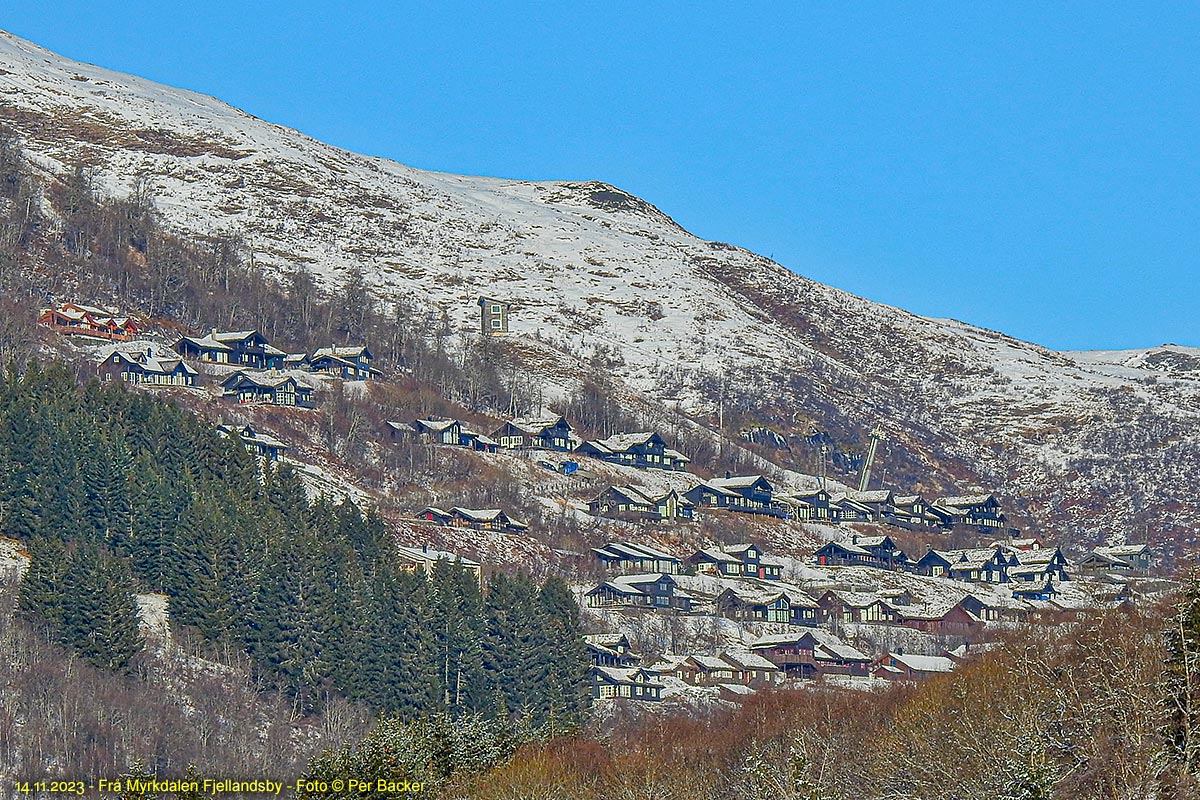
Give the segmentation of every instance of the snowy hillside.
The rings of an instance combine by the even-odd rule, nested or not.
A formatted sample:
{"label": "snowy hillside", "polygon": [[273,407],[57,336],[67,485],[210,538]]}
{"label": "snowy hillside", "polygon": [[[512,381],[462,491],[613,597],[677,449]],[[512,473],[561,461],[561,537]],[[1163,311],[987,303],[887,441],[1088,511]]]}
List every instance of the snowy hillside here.
{"label": "snowy hillside", "polygon": [[199,234],[241,229],[261,263],[283,270],[303,264],[322,280],[337,283],[352,265],[361,266],[380,298],[415,297],[464,329],[476,326],[476,297],[496,294],[514,303],[511,328],[538,357],[551,392],[569,390],[586,370],[580,360],[615,344],[614,372],[634,392],[696,416],[712,414],[718,402],[751,406],[761,422],[788,434],[805,434],[810,419],[847,447],[861,446],[875,424],[886,432],[880,463],[903,488],[936,493],[995,489],[1019,521],[1085,546],[1101,539],[1188,540],[1200,526],[1200,504],[1193,491],[1200,466],[1200,351],[1175,346],[1119,353],[1058,353],[958,322],[926,319],[815,283],[749,252],[692,236],[647,202],[602,183],[529,182],[437,174],[339,150],[196,94],[64,59],[4,33],[0,37],[0,121],[17,130],[40,165],[55,172],[82,161],[93,165],[111,193],[125,193],[140,173],[149,176],[158,205],[173,226]]}

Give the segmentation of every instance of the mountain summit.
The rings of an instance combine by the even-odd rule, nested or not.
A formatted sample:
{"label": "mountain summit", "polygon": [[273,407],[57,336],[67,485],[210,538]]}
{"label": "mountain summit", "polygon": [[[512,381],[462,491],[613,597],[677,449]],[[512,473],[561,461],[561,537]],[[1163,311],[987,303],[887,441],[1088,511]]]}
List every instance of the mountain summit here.
{"label": "mountain summit", "polygon": [[886,437],[876,473],[898,489],[936,493],[988,489],[1017,512],[1013,518],[1080,546],[1127,539],[1183,545],[1200,529],[1200,424],[1200,350],[1173,346],[1111,353],[1060,353],[955,321],[927,319],[819,284],[741,248],[698,239],[648,202],[602,182],[532,182],[440,174],[340,150],[202,95],[71,61],[8,34],[0,34],[0,122],[16,131],[38,165],[51,173],[90,164],[107,192],[125,194],[139,178],[147,181],[169,226],[199,236],[237,229],[250,244],[258,263],[282,272],[301,266],[331,286],[360,271],[379,300],[415,299],[460,329],[475,328],[481,294],[511,302],[510,330],[551,394],[572,390],[601,360],[617,382],[667,413],[724,421],[727,409],[792,441],[810,437],[814,424],[835,448],[861,448],[876,425]]}

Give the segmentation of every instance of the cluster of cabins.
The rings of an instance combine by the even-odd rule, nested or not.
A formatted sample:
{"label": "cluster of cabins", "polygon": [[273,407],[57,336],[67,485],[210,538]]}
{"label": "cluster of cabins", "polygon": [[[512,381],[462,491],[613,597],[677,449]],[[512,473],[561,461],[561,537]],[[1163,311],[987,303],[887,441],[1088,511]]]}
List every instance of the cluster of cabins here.
{"label": "cluster of cabins", "polygon": [[[711,613],[734,620],[806,627],[864,624],[890,625],[940,636],[972,636],[991,621],[1018,619],[1033,611],[1067,610],[1058,596],[1071,576],[1066,560],[1058,547],[1040,547],[1032,538],[971,550],[930,550],[918,560],[911,560],[887,536],[858,536],[845,543],[829,543],[816,552],[817,567],[861,566],[980,584],[978,591],[929,581],[921,584],[892,579],[895,588],[860,590],[838,584],[836,577],[824,572],[824,589],[801,588],[784,581],[784,562],[747,543],[704,548],[682,560],[655,547],[629,542],[612,542],[592,551],[607,576],[583,595],[591,608],[625,607],[693,613]],[[1115,548],[1100,548],[1081,561],[1113,566],[1111,559],[1120,559],[1126,573],[1149,571],[1154,553],[1143,544]],[[1114,589],[1111,599],[1120,600],[1119,591]]]}
{"label": "cluster of cabins", "polygon": [[666,490],[655,492],[632,486],[610,486],[588,501],[589,513],[594,516],[636,522],[693,521],[700,510],[716,509],[827,524],[854,523],[886,524],[912,530],[948,530],[965,527],[984,532],[1006,530],[1006,520],[996,496],[989,494],[949,497],[928,501],[920,495],[898,495],[889,490],[832,493],[822,487],[780,493],[764,475],[726,475],[700,480],[685,491]]}
{"label": "cluster of cabins", "polygon": [[[658,701],[672,678],[692,686],[715,687],[722,698],[734,700],[785,680],[838,676],[917,681],[951,671],[978,646],[964,644],[936,655],[908,653],[896,647],[871,655],[842,640],[838,633],[870,630],[853,626],[892,626],[932,636],[974,640],[990,622],[1018,620],[1031,613],[1074,614],[1080,609],[1054,603],[1058,584],[1069,579],[1066,561],[1057,547],[1040,547],[1035,540],[1025,539],[972,550],[932,550],[913,562],[886,537],[858,537],[849,548],[825,547],[818,564],[866,566],[990,585],[976,590],[928,581],[908,587],[902,579],[889,588],[866,589],[833,585],[817,591],[786,583],[781,563],[750,543],[703,548],[683,560],[652,546],[616,541],[592,551],[610,575],[584,595],[590,608],[625,607],[712,614],[747,623],[764,623],[776,630],[749,642],[745,652],[727,650],[715,655],[675,656],[645,667],[631,650],[627,638],[615,634],[587,637],[593,661],[592,681],[594,697]],[[1152,567],[1154,552],[1144,544],[1097,548],[1077,563],[1079,571],[1146,574]],[[1125,596],[1115,590],[1110,599],[1120,604]]]}
{"label": "cluster of cabins", "polygon": [[868,656],[825,630],[811,629],[797,632],[765,636],[751,642],[748,650],[726,650],[716,655],[668,656],[649,666],[641,666],[641,657],[632,652],[628,638],[621,634],[586,635],[585,640],[592,659],[592,694],[595,699],[617,698],[645,702],[661,701],[666,687],[663,678],[674,678],[691,686],[716,688],[719,698],[735,701],[743,699],[758,690],[775,686],[789,679],[810,679],[833,675],[914,681],[950,672],[973,652],[967,645],[936,655],[905,654],[901,648]]}
{"label": "cluster of cabins", "polygon": [[487,435],[475,430],[462,421],[453,419],[418,419],[411,422],[388,421],[387,425],[393,437],[420,436],[439,444],[464,447],[480,451],[493,452],[499,449],[514,450],[542,450],[580,453],[608,462],[646,469],[683,470],[691,460],[668,446],[663,438],[656,432],[620,434],[597,440],[583,440],[574,431],[570,423],[562,415],[537,418],[517,418],[509,420]]}
{"label": "cluster of cabins", "polygon": [[516,532],[528,530],[528,525],[500,509],[472,509],[455,506],[447,511],[433,506],[424,509],[416,515],[417,519],[439,525],[480,530],[490,530]]}
{"label": "cluster of cabins", "polygon": [[684,561],[651,547],[619,541],[593,550],[594,554],[612,574],[584,594],[589,608],[622,607],[677,611],[683,613],[711,613],[737,621],[770,623],[809,628],[823,625],[864,624],[892,625],[941,636],[969,636],[979,631],[989,621],[1017,618],[1029,609],[1014,592],[1013,602],[998,603],[986,593],[946,592],[920,597],[903,587],[864,593],[833,587],[816,594],[782,580],[782,564],[751,543],[701,549]]}
{"label": "cluster of cabins", "polygon": [[1067,561],[1058,547],[1042,547],[1037,539],[1028,538],[994,542],[990,547],[950,550],[930,549],[918,559],[913,559],[897,547],[890,537],[853,535],[846,541],[828,542],[814,553],[814,560],[820,566],[867,566],[890,570],[904,570],[923,575],[967,581],[999,584],[1012,583],[1021,585],[1014,589],[1014,595],[1029,599],[1049,599],[1056,591],[1053,584],[1069,579]]}
{"label": "cluster of cabins", "polygon": [[[685,491],[666,489],[657,491],[630,485],[610,485],[586,503],[592,516],[635,522],[692,521],[700,509],[720,509],[779,518],[838,524],[843,522],[882,523],[909,529],[944,530],[965,526],[988,532],[1006,528],[1006,518],[995,495],[989,494],[943,497],[931,501],[918,494],[901,495],[889,490],[832,493],[822,487],[781,493],[763,474],[737,475],[728,474],[697,481]],[[387,425],[392,438],[419,436],[438,444],[464,447],[479,451],[531,449],[578,453],[611,463],[646,469],[685,471],[691,460],[673,448],[656,432],[621,433],[603,439],[582,440],[563,416],[512,419],[486,434],[457,419],[417,419],[410,422],[389,421]]]}
{"label": "cluster of cabins", "polygon": [[[372,366],[373,355],[366,345],[332,346],[305,353],[289,354],[273,346],[265,335],[256,330],[222,332],[214,328],[203,336],[181,336],[168,351],[149,343],[137,349],[117,349],[104,359],[97,370],[102,380],[122,380],[128,383],[171,386],[196,386],[200,381],[200,372],[192,365],[198,363],[239,367],[219,380],[224,396],[241,404],[268,404],[313,409],[315,387],[305,379],[305,374],[318,374],[349,381],[362,381],[378,377],[381,373]],[[90,307],[67,304],[57,309],[47,309],[39,319],[59,330],[118,341],[132,340],[140,330],[132,320],[109,316],[99,321]]]}

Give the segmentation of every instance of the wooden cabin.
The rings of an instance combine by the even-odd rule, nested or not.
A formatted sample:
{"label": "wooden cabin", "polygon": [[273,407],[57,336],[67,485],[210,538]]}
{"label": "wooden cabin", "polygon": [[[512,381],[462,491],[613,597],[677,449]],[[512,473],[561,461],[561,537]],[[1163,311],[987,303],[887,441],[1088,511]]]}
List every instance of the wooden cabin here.
{"label": "wooden cabin", "polygon": [[259,403],[304,408],[315,408],[312,388],[287,375],[271,374],[241,370],[230,375],[222,382],[225,397],[234,399],[241,404]]}
{"label": "wooden cabin", "polygon": [[471,573],[482,587],[482,567],[480,563],[455,553],[434,549],[427,545],[420,547],[396,546],[395,550],[399,560],[399,567],[408,572],[420,572],[431,576],[437,563],[443,561]]}
{"label": "wooden cabin", "polygon": [[619,434],[598,440],[584,441],[577,447],[576,452],[597,458],[604,461],[644,469],[653,468],[671,470],[683,470],[691,460],[667,446],[665,440],[656,432],[642,432],[640,433]]}
{"label": "wooden cabin", "polygon": [[591,659],[593,666],[627,668],[636,666],[641,658],[632,652],[629,640],[624,634],[591,634],[583,637]]}
{"label": "wooden cabin", "polygon": [[691,612],[693,598],[680,588],[671,575],[664,573],[649,573],[638,575],[621,575],[612,577],[585,594],[589,607],[622,606],[642,607],[657,610],[670,610]]}
{"label": "wooden cabin", "polygon": [[60,334],[83,336],[111,341],[129,341],[141,333],[141,326],[134,320],[128,316],[97,307],[68,302],[55,307],[42,309],[37,318],[37,323],[51,328]]}
{"label": "wooden cabin", "polygon": [[146,349],[132,352],[114,352],[101,362],[97,371],[102,382],[117,379],[133,384],[180,386],[195,386],[198,372],[173,354],[167,356],[155,352],[151,346]]}
{"label": "wooden cabin", "polygon": [[309,370],[340,378],[344,380],[361,381],[377,377],[382,373],[371,367],[373,357],[368,347],[364,345],[356,346],[335,346],[317,349],[307,361]]}
{"label": "wooden cabin", "polygon": [[643,668],[623,668],[600,666],[594,666],[591,671],[592,695],[593,699],[623,699],[646,702],[656,702],[661,700],[664,687],[658,680],[658,675]]}
{"label": "wooden cabin", "polygon": [[257,330],[221,332],[214,328],[205,337],[182,337],[174,344],[174,350],[184,357],[207,362],[237,365],[260,370],[275,370],[282,369],[287,354],[271,345],[266,337]]}
{"label": "wooden cabin", "polygon": [[761,638],[750,644],[751,651],[771,661],[786,674],[809,678],[825,674],[832,674],[865,676],[873,659],[820,628],[800,632],[772,635]]}
{"label": "wooden cabin", "polygon": [[508,449],[542,449],[569,452],[574,448],[572,427],[562,416],[535,419],[521,418],[508,421],[491,434],[491,438],[498,442],[500,447]]}
{"label": "wooden cabin", "polygon": [[588,501],[589,514],[598,517],[638,522],[657,522],[694,519],[694,505],[672,489],[661,495],[652,495],[639,488],[630,486],[609,486],[597,496]]}
{"label": "wooden cabin", "polygon": [[958,664],[952,659],[945,656],[931,656],[906,654],[900,651],[893,653],[885,652],[871,663],[870,673],[872,677],[889,680],[902,680],[909,681],[922,680],[951,672]]}
{"label": "wooden cabin", "polygon": [[683,494],[698,507],[724,508],[743,513],[761,514],[782,518],[788,518],[792,515],[786,507],[774,499],[772,486],[763,475],[732,476],[728,472],[724,478],[713,478],[698,484]]}
{"label": "wooden cabin", "polygon": [[938,498],[933,505],[951,513],[951,524],[955,526],[967,526],[983,529],[997,529],[1006,527],[1006,519],[995,496],[991,494],[982,494],[978,495],[956,496]]}
{"label": "wooden cabin", "polygon": [[672,574],[678,574],[680,570],[680,560],[670,554],[649,546],[625,542],[612,542],[591,551],[609,572],[628,572],[637,573],[658,572]]}
{"label": "wooden cabin", "polygon": [[1098,547],[1082,558],[1077,564],[1079,571],[1089,574],[1111,573],[1148,574],[1154,563],[1155,553],[1148,545],[1142,544]]}
{"label": "wooden cabin", "polygon": [[279,460],[288,448],[287,444],[277,438],[256,429],[250,424],[242,426],[232,426],[221,424],[217,429],[220,433],[240,441],[247,450],[258,457],[274,462]]}

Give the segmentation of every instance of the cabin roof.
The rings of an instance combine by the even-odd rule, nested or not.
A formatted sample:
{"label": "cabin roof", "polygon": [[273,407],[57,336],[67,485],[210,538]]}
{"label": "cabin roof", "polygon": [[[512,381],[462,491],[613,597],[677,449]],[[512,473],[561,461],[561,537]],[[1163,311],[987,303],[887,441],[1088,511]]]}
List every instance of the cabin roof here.
{"label": "cabin roof", "polygon": [[939,498],[935,501],[937,505],[945,507],[951,507],[964,508],[972,506],[984,505],[990,502],[996,502],[994,495],[988,494],[979,494],[975,495],[953,496]]}
{"label": "cabin roof", "polygon": [[410,547],[397,545],[396,550],[402,558],[419,563],[433,563],[444,560],[470,567],[481,567],[479,563],[458,554],[426,547]]}
{"label": "cabin roof", "polygon": [[678,558],[649,546],[626,542],[611,542],[599,548],[593,548],[593,552],[602,556],[624,560],[640,560],[651,559],[677,562]]}
{"label": "cabin roof", "polygon": [[935,656],[889,653],[885,657],[889,656],[912,671],[921,672],[935,672],[942,673],[951,671],[956,667],[956,663],[953,659],[943,656]]}

